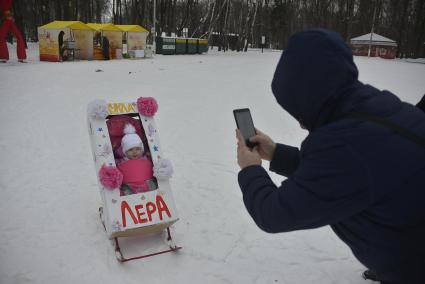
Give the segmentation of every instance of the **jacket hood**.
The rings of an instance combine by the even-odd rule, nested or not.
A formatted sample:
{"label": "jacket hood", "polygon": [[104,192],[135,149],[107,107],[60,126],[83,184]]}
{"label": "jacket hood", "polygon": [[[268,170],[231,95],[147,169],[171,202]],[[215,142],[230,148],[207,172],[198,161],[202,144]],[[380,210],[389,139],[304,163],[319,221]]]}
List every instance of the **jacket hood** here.
{"label": "jacket hood", "polygon": [[272,83],[272,91],[279,104],[310,131],[332,120],[336,116],[335,112],[338,108],[339,102],[344,96],[351,94],[362,85],[358,80],[358,70],[353,61],[352,51],[338,33],[323,29],[312,29],[295,34],[289,39],[287,47],[283,53],[277,66]]}

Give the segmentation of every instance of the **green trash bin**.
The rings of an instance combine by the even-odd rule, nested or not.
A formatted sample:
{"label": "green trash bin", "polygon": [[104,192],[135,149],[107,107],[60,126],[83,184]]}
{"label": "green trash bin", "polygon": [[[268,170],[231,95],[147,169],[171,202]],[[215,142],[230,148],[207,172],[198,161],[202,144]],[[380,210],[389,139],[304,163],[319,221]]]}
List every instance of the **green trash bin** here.
{"label": "green trash bin", "polygon": [[161,37],[157,37],[156,40],[156,54],[162,54],[162,39]]}
{"label": "green trash bin", "polygon": [[176,54],[186,54],[187,52],[187,39],[185,38],[177,38],[175,39],[176,43]]}
{"label": "green trash bin", "polygon": [[167,37],[163,37],[161,38],[162,42],[161,48],[162,50],[162,54],[165,55],[174,55],[176,52],[176,42],[175,38]]}
{"label": "green trash bin", "polygon": [[198,53],[201,54],[205,52],[206,54],[208,51],[208,40],[206,39],[198,39]]}
{"label": "green trash bin", "polygon": [[196,54],[198,52],[197,49],[197,42],[198,40],[196,39],[191,38],[187,39],[187,46],[188,54]]}

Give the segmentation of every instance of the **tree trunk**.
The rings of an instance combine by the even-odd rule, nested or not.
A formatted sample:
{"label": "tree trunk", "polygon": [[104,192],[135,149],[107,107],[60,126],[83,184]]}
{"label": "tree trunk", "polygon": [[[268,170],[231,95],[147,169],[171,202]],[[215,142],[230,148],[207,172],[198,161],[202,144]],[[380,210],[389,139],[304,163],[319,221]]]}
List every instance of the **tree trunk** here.
{"label": "tree trunk", "polygon": [[213,6],[211,16],[209,23],[208,32],[208,42],[210,42],[212,31],[214,19],[214,15],[217,1],[213,1]]}
{"label": "tree trunk", "polygon": [[401,16],[398,28],[398,46],[397,57],[404,57],[407,51],[405,47],[405,30],[407,25],[407,21],[408,7],[409,0],[403,0],[402,10],[401,12]]}

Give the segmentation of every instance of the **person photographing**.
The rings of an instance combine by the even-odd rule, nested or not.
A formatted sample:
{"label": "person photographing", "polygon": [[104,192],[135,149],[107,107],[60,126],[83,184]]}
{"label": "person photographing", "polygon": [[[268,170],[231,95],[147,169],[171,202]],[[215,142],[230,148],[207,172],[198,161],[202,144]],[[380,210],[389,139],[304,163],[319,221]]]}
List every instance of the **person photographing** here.
{"label": "person photographing", "polygon": [[[337,33],[323,29],[312,29],[292,35],[276,69],[272,84],[272,91],[279,105],[296,119],[309,133],[299,148],[274,142],[268,135],[256,129],[256,134],[248,140],[257,146],[248,147],[240,131],[236,129],[237,145],[237,161],[241,169],[237,177],[247,210],[259,228],[269,233],[279,233],[316,228],[329,225],[338,237],[350,248],[354,255],[367,269],[364,277],[386,283],[424,283],[425,275],[425,144],[425,113],[415,106],[403,102],[391,92],[379,90],[358,80],[358,73],[350,48]],[[276,186],[262,165],[262,160],[270,161],[270,170],[286,177],[280,186]]]}

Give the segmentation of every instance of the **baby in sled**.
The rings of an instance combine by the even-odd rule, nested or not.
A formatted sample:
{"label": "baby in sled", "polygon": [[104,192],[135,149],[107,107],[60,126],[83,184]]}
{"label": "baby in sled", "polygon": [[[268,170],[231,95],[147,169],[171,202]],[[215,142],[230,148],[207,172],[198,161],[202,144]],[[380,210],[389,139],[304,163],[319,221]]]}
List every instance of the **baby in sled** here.
{"label": "baby in sled", "polygon": [[155,190],[158,188],[157,183],[153,175],[153,164],[144,149],[144,145],[139,135],[135,132],[135,128],[131,124],[127,124],[124,129],[124,135],[121,142],[121,148],[124,155],[123,159],[116,159],[116,164],[123,176],[122,184],[120,190],[122,195],[127,195]]}
{"label": "baby in sled", "polygon": [[104,187],[111,188],[119,187],[121,196],[146,192],[155,190],[159,187],[156,178],[170,178],[172,171],[171,165],[168,160],[162,159],[160,164],[156,167],[153,165],[147,145],[147,143],[142,141],[141,137],[146,138],[139,122],[132,118],[126,116],[122,116],[111,119],[107,122],[111,140],[114,150],[114,154],[116,167],[102,167],[99,173],[100,182]]}

